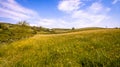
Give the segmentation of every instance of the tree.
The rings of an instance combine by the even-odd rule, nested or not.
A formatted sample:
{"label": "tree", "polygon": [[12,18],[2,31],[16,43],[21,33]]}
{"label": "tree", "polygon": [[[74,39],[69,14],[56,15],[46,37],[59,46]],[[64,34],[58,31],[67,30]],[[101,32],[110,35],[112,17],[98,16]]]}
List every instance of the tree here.
{"label": "tree", "polygon": [[28,26],[29,26],[29,23],[25,21],[21,21],[17,23],[19,24],[17,25]]}
{"label": "tree", "polygon": [[72,26],[72,30],[75,30],[74,26],[73,28]]}

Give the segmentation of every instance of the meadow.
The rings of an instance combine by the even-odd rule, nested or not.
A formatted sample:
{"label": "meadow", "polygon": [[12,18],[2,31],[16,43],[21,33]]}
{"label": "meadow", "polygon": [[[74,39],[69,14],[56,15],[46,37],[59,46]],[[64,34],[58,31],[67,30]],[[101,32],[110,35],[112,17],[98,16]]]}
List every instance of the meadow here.
{"label": "meadow", "polygon": [[98,29],[96,30],[92,30],[78,31],[66,33],[58,34],[37,34],[32,37],[16,41],[9,44],[0,44],[0,67],[120,67],[120,29]]}

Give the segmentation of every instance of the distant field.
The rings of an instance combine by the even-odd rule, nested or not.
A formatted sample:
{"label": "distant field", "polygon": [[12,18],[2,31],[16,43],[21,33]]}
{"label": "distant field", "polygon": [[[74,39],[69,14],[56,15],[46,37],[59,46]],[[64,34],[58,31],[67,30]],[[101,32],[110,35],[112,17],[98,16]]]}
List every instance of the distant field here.
{"label": "distant field", "polygon": [[95,30],[76,31],[70,32],[72,33],[54,34],[38,34],[30,38],[25,39],[14,42],[10,44],[8,44],[0,45],[0,67],[120,67],[120,29],[97,29]]}
{"label": "distant field", "polygon": [[55,28],[51,29],[55,31],[54,32],[57,34],[64,33],[76,32],[81,31],[93,30],[104,29],[106,28],[96,27],[87,27],[83,28],[79,28],[69,29]]}

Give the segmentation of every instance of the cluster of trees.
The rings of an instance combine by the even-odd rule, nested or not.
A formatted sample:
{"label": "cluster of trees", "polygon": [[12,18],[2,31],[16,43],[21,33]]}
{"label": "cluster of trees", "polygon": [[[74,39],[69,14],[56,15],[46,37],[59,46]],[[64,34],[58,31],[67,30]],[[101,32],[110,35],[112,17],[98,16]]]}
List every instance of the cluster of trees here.
{"label": "cluster of trees", "polygon": [[29,26],[29,23],[25,21],[21,21],[17,23],[18,25],[25,26]]}

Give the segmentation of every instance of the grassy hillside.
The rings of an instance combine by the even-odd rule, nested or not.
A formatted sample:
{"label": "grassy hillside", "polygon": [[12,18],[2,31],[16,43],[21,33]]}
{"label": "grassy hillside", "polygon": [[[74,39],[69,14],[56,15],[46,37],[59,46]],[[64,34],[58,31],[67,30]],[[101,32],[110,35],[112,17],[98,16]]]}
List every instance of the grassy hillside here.
{"label": "grassy hillside", "polygon": [[33,26],[35,27],[33,27],[28,25],[22,24],[12,24],[8,23],[0,22],[0,43],[11,43],[11,42],[26,38],[30,37],[38,33],[47,34],[55,33],[53,31],[49,31],[49,29],[48,28],[38,27]]}
{"label": "grassy hillside", "polygon": [[17,41],[10,44],[2,45],[0,45],[0,67],[120,67],[120,29],[100,29],[96,30],[89,30],[77,32],[68,33],[60,34],[39,34],[27,39]]}
{"label": "grassy hillside", "polygon": [[11,42],[25,38],[33,36],[35,33],[35,31],[33,29],[32,30],[30,26],[24,26],[15,24],[5,23],[1,23],[0,21],[0,43],[11,43]]}

